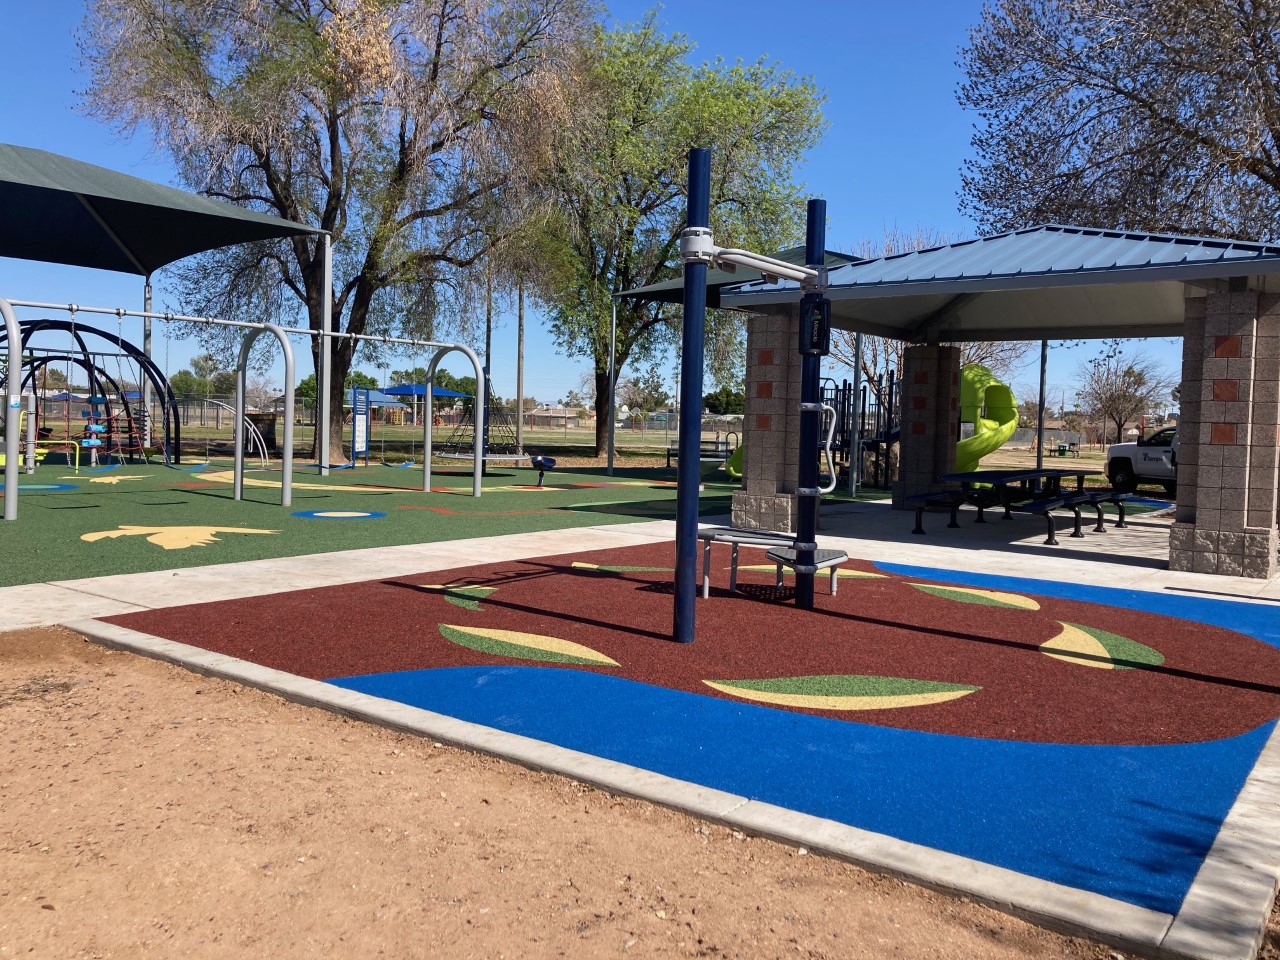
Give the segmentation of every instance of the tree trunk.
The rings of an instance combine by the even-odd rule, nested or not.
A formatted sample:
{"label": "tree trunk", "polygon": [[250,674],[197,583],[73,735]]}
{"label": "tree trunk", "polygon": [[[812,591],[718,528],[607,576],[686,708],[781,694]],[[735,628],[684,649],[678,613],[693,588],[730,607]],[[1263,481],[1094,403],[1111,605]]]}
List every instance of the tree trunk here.
{"label": "tree trunk", "polygon": [[[608,450],[609,422],[610,415],[609,402],[610,391],[608,366],[603,368],[597,367],[595,371],[595,398],[596,426],[595,453],[597,457],[607,456]],[[615,378],[618,371],[615,366]]]}

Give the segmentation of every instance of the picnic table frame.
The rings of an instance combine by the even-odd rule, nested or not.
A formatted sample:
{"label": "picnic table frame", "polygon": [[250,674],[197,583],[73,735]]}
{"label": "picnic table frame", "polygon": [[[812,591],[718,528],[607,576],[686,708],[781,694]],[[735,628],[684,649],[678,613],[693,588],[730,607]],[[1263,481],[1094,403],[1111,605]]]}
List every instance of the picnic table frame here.
{"label": "picnic table frame", "polygon": [[[1060,508],[1071,509],[1075,520],[1072,538],[1082,537],[1080,509],[1082,505],[1093,505],[1097,515],[1094,532],[1105,532],[1101,505],[1105,502],[1115,503],[1119,511],[1118,527],[1125,526],[1123,501],[1128,496],[1111,490],[1085,491],[1086,477],[1101,475],[1101,471],[1077,468],[1036,468],[1030,469],[986,470],[946,474],[939,478],[939,482],[960,484],[960,489],[919,495],[914,499],[917,504],[915,534],[924,534],[922,519],[924,510],[931,506],[948,506],[951,512],[950,527],[958,527],[958,507],[966,502],[978,507],[977,523],[985,523],[984,509],[997,505],[1003,507],[1003,519],[1012,519],[1013,512],[1023,512],[1044,516],[1046,524],[1046,545],[1057,545],[1056,529],[1052,511]],[[1064,489],[1069,478],[1075,478],[1074,489]]]}

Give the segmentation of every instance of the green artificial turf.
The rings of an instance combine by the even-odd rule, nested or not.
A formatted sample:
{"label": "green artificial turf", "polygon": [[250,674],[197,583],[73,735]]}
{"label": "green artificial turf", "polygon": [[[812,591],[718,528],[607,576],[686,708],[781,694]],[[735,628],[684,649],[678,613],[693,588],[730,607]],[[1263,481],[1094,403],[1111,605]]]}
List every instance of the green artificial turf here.
{"label": "green artificial turf", "polygon": [[[597,470],[559,469],[547,476],[544,489],[534,489],[537,472],[526,468],[498,468],[484,477],[482,498],[471,497],[471,474],[452,467],[432,474],[433,493],[421,492],[422,470],[379,466],[335,471],[325,479],[306,467],[295,470],[292,505],[281,507],[279,488],[252,486],[254,480],[280,481],[279,471],[247,470],[243,501],[233,500],[231,483],[207,481],[207,474],[230,474],[230,465],[217,464],[196,473],[157,466],[127,464],[111,470],[76,474],[64,465],[43,466],[21,480],[17,521],[0,522],[0,549],[7,560],[0,570],[0,586],[91,577],[320,553],[659,519],[675,519],[674,471],[634,468],[618,469],[612,478]],[[699,500],[702,514],[728,513],[733,486],[708,482]],[[154,528],[213,527],[185,535],[196,544],[172,550],[148,541]],[[312,519],[292,515],[304,511],[384,513],[375,519]],[[22,488],[57,484],[73,485],[77,489],[54,491]],[[122,533],[88,542],[84,535]],[[145,528],[124,536],[120,527]],[[240,533],[236,530],[264,530],[272,533]]]}

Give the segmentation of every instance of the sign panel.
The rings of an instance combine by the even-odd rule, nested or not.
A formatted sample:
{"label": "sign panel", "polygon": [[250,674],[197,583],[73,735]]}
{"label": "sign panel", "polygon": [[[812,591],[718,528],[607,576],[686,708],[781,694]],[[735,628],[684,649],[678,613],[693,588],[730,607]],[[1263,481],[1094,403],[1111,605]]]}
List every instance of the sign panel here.
{"label": "sign panel", "polygon": [[369,390],[366,388],[352,387],[352,416],[353,428],[352,459],[353,463],[358,458],[363,457],[368,464],[369,456],[369,431],[370,413]]}

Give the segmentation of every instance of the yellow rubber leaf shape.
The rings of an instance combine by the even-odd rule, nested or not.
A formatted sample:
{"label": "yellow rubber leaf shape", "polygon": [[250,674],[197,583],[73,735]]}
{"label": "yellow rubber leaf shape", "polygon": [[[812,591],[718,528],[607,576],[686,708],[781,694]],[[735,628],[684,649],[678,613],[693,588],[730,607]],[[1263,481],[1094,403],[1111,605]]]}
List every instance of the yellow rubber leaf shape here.
{"label": "yellow rubber leaf shape", "polygon": [[[122,475],[115,474],[107,476],[93,477],[89,478],[89,483],[115,485],[123,481],[147,479],[147,475]],[[81,481],[85,478],[78,476],[62,477],[61,479],[72,479]]]}
{"label": "yellow rubber leaf shape", "polygon": [[438,584],[421,585],[423,590],[441,591],[445,600],[450,603],[465,609],[476,611],[482,610],[479,601],[496,592],[497,588],[463,584],[444,585]]}
{"label": "yellow rubber leaf shape", "polygon": [[168,527],[121,525],[118,530],[88,533],[81,536],[82,541],[91,542],[129,536],[145,536],[148,542],[162,547],[167,550],[182,549],[194,546],[205,546],[219,541],[218,533],[254,534],[273,535],[280,531],[243,528],[227,528],[212,526],[180,526]]}
{"label": "yellow rubber leaf shape", "polygon": [[1003,592],[964,587],[914,583],[910,585],[921,591],[946,599],[967,603],[1006,608],[1013,608],[1036,611],[1040,609],[1039,603],[1030,597]]}
{"label": "yellow rubber leaf shape", "polygon": [[1157,650],[1128,638],[1093,627],[1057,621],[1062,628],[1059,634],[1040,646],[1040,650],[1047,655],[1076,665],[1100,669],[1127,670],[1146,665],[1156,666],[1164,663],[1164,657]]}
{"label": "yellow rubber leaf shape", "polygon": [[572,569],[594,572],[609,573],[642,572],[673,572],[673,567],[647,566],[602,565],[585,562],[575,561],[570,565]]}
{"label": "yellow rubber leaf shape", "polygon": [[776,705],[836,711],[874,710],[931,705],[957,699],[981,689],[977,686],[873,675],[824,675],[764,679],[760,680],[702,681],[714,689],[737,697]]}
{"label": "yellow rubber leaf shape", "polygon": [[440,633],[448,640],[473,650],[499,656],[553,663],[614,666],[620,666],[617,662],[593,649],[561,638],[515,631],[439,624]]}
{"label": "yellow rubber leaf shape", "polygon": [[[872,572],[839,568],[836,575],[841,579],[886,579],[888,575]],[[739,571],[776,572],[776,566],[772,564],[739,565]],[[793,576],[793,571],[789,568],[784,567],[784,576]],[[829,571],[821,571],[817,576],[829,576]]]}

